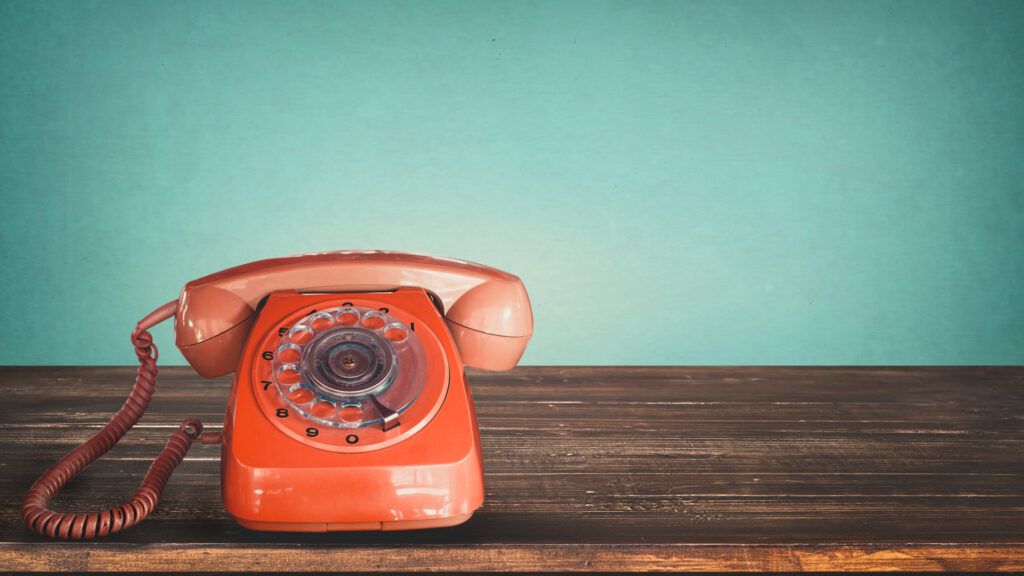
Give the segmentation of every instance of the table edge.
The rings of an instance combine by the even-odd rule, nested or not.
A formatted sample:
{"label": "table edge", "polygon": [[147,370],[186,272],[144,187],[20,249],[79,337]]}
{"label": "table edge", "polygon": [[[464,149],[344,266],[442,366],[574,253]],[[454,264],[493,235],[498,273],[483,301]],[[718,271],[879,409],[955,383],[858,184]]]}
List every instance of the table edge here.
{"label": "table edge", "polygon": [[536,544],[424,545],[412,547],[391,545],[219,544],[29,543],[0,542],[0,566],[12,571],[103,572],[171,572],[194,571],[295,572],[328,570],[335,572],[508,572],[703,571],[726,572],[749,571],[821,571],[844,572],[885,571],[1024,571],[1024,543],[738,544]]}

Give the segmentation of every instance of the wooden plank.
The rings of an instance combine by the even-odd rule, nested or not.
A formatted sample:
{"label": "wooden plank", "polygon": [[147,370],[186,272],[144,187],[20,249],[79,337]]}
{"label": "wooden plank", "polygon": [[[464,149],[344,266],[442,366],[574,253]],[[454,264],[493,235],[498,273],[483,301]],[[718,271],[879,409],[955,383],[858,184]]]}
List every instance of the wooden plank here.
{"label": "wooden plank", "polygon": [[[468,523],[451,529],[389,533],[283,534],[240,529],[220,507],[218,446],[196,446],[173,478],[156,513],[138,527],[101,542],[70,545],[45,541],[25,532],[16,513],[22,494],[35,477],[59,456],[94,433],[121,404],[134,372],[132,368],[0,367],[0,447],[6,459],[0,465],[0,565],[12,570],[198,570],[295,571],[317,566],[339,571],[494,570],[526,571],[683,570],[1022,570],[1024,539],[1024,369],[1012,367],[830,368],[527,367],[500,374],[470,373],[480,420],[487,478],[487,504]],[[69,487],[56,504],[75,511],[106,506],[132,491],[153,456],[184,415],[197,415],[215,430],[222,419],[229,380],[202,381],[186,368],[163,368],[157,395],[145,418],[120,445]]]}
{"label": "wooden plank", "polygon": [[1018,546],[970,545],[948,546],[929,545],[881,547],[777,545],[534,545],[435,545],[415,547],[315,546],[302,547],[269,545],[254,547],[209,544],[191,545],[140,545],[110,544],[89,546],[87,550],[60,544],[21,545],[0,543],[0,565],[13,571],[102,572],[180,572],[216,569],[246,572],[334,572],[338,573],[457,572],[612,572],[644,571],[653,572],[699,571],[704,572],[799,571],[822,572],[909,571],[913,572],[954,571],[1024,571],[1024,550]]}

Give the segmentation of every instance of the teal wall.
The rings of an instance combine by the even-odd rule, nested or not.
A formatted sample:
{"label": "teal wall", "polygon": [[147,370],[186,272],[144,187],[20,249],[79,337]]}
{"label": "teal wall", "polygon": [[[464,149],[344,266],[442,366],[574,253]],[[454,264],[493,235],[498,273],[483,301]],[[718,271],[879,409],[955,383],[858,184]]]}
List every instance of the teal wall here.
{"label": "teal wall", "polygon": [[[259,258],[330,249],[383,248],[453,256],[502,267],[524,277],[535,305],[536,332],[526,364],[1024,364],[1024,33],[1024,2],[855,1],[761,2],[54,2],[0,2],[0,77],[2,283],[0,364],[131,364],[127,336],[137,318],[168,299],[190,278]],[[158,335],[167,363],[181,363],[165,326]]]}

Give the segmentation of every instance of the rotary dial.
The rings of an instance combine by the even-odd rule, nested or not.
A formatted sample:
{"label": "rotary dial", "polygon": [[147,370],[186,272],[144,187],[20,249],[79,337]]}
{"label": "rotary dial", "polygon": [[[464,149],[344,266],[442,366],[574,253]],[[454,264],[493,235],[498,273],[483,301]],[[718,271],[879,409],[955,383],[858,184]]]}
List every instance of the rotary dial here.
{"label": "rotary dial", "polygon": [[356,428],[378,425],[387,430],[398,424],[401,414],[411,405],[422,390],[426,372],[424,351],[418,336],[403,323],[390,316],[385,308],[375,309],[352,305],[322,310],[302,318],[288,330],[273,356],[273,382],[283,400],[305,418],[322,425],[340,428]]}

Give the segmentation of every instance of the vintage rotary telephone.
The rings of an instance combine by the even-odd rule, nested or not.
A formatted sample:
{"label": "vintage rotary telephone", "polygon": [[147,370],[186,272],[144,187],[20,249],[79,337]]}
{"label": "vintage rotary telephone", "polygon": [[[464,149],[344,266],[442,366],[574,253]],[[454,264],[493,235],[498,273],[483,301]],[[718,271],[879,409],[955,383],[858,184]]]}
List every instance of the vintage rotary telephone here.
{"label": "vintage rotary telephone", "polygon": [[[266,260],[240,266],[189,282],[176,300],[158,308],[139,322],[131,338],[140,362],[136,382],[125,405],[99,433],[61,459],[30,487],[21,512],[30,529],[51,537],[77,539],[103,536],[137,524],[154,509],[166,482],[193,442],[222,443],[222,496],[226,508],[240,524],[251,529],[301,531],[408,529],[456,525],[468,519],[484,500],[479,432],[463,365],[492,371],[514,368],[532,335],[531,303],[519,278],[495,269],[462,261],[391,252],[353,251],[316,254]],[[174,316],[177,347],[200,375],[209,378],[235,373],[222,434],[203,433],[200,421],[186,418],[151,467],[132,500],[102,512],[83,514],[52,512],[48,505],[57,492],[87,466],[115,445],[143,414],[155,389],[157,352],[148,329]]]}

